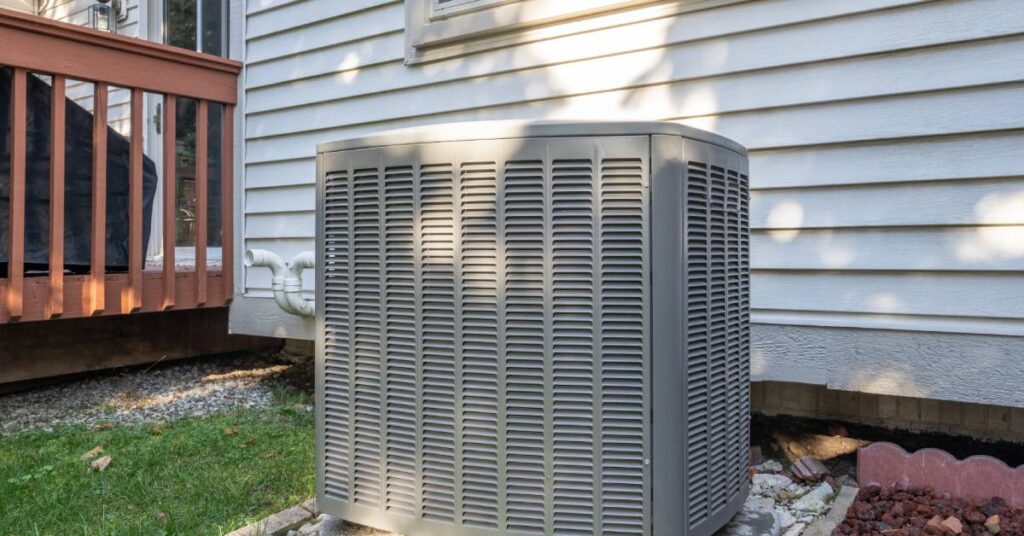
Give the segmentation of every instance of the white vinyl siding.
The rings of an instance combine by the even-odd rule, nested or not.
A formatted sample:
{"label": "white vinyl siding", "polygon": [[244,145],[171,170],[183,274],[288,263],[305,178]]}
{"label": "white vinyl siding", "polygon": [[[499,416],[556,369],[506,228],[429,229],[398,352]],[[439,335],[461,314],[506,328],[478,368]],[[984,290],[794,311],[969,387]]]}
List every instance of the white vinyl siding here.
{"label": "white vinyl siding", "polygon": [[[90,23],[89,6],[96,4],[95,0],[39,0],[38,5],[38,14],[43,17],[88,27]],[[130,136],[130,91],[120,88],[110,88],[108,96],[108,124],[123,135]],[[141,27],[139,23],[140,9],[139,0],[124,0],[127,17],[126,21],[118,23],[117,34],[140,37]],[[66,95],[91,112],[93,108],[93,84],[71,81],[67,84]]]}
{"label": "white vinyl siding", "polygon": [[[752,187],[753,320],[758,323],[1024,335],[1024,34],[1024,3],[1015,0],[766,0],[741,2],[667,17],[645,18],[651,7],[566,22],[586,29],[435,62],[405,66],[405,5],[400,1],[309,2],[260,0],[248,2],[244,246],[266,248],[287,256],[313,247],[314,145],[386,129],[455,121],[491,119],[649,119],[679,121],[727,135],[750,148]],[[269,296],[270,273],[260,269],[245,272],[246,295]],[[234,330],[273,333],[272,326],[242,324]]]}
{"label": "white vinyl siding", "polygon": [[570,33],[568,22],[615,11],[655,4],[664,17],[690,10],[692,4],[710,6],[744,0],[588,0],[584,2],[569,2],[562,0],[409,0],[404,4],[407,11],[405,33],[407,45],[405,63],[412,64],[458,56],[535,40],[538,35],[552,36],[554,32]]}
{"label": "white vinyl siding", "polygon": [[35,14],[35,0],[0,0],[0,8],[10,9],[26,13]]}

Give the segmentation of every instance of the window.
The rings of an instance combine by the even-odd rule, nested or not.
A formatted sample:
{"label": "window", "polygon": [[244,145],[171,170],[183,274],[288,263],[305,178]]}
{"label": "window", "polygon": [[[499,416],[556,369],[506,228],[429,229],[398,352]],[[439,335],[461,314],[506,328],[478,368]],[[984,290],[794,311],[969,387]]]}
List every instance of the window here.
{"label": "window", "polygon": [[[170,45],[226,57],[228,50],[227,0],[164,0],[164,41]],[[196,146],[197,101],[178,97],[176,109],[176,197],[174,201],[176,208],[175,246],[179,249],[177,257],[188,258],[194,255],[197,213],[196,168],[195,164]],[[210,103],[209,111],[207,154],[208,158],[207,174],[208,224],[207,242],[209,249],[207,258],[218,259],[221,242],[221,152],[221,131],[223,108],[220,104]]]}
{"label": "window", "polygon": [[164,29],[166,33],[164,39],[166,43],[175,46],[221,56],[227,56],[228,29],[227,24],[227,0],[164,0]]}
{"label": "window", "polygon": [[406,32],[407,38],[406,64],[421,63],[500,47],[536,39],[555,37],[573,32],[569,24],[555,24],[574,22],[593,17],[616,15],[620,12],[629,12],[629,17],[656,18],[744,0],[406,0],[407,16]]}
{"label": "window", "polygon": [[501,4],[513,3],[520,0],[431,0],[431,14],[432,18],[449,17],[459,13],[489,8]]}
{"label": "window", "polygon": [[[162,188],[157,188],[151,225],[150,244],[145,254],[153,260],[163,255],[163,203],[173,203],[175,218],[175,258],[184,262],[195,259],[199,200],[197,183],[197,120],[198,100],[176,96],[175,141],[175,199],[165,201]],[[228,0],[153,0],[148,11],[148,38],[173,46],[227,57],[229,50]],[[221,163],[221,150],[223,106],[210,101],[207,137],[207,259],[217,261],[221,256],[221,179],[223,166],[231,163]],[[164,96],[147,96],[150,120],[147,126],[146,155],[155,161],[163,183],[163,124]]]}

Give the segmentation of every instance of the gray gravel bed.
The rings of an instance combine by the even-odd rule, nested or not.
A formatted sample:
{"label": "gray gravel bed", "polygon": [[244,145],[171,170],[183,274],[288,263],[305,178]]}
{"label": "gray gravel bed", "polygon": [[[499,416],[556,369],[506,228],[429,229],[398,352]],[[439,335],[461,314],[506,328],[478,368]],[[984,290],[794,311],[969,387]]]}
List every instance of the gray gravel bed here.
{"label": "gray gravel bed", "polygon": [[231,409],[268,406],[272,403],[275,377],[285,372],[293,365],[267,356],[245,354],[233,356],[182,361],[79,379],[66,383],[25,392],[0,395],[0,434],[9,434],[32,429],[49,430],[62,425],[130,424],[159,422],[186,417],[200,416]]}

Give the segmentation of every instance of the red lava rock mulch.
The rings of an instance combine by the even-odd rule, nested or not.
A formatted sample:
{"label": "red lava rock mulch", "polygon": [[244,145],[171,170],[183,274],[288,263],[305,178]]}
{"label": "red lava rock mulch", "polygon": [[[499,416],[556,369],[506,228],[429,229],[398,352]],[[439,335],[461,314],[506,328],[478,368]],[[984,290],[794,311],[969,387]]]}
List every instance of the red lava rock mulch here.
{"label": "red lava rock mulch", "polygon": [[940,494],[929,487],[919,488],[881,488],[877,486],[869,486],[862,489],[848,511],[845,519],[832,534],[849,535],[875,535],[898,536],[933,535],[982,535],[1019,536],[1024,535],[1024,509],[1010,507],[1002,498],[974,501],[969,501]]}

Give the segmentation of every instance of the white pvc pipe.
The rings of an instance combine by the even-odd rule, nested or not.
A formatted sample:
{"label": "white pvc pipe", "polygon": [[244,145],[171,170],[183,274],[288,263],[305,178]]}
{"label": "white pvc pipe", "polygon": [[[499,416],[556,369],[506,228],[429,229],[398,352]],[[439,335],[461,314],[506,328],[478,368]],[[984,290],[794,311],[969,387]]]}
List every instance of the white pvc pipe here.
{"label": "white pvc pipe", "polygon": [[304,269],[313,268],[315,264],[315,258],[313,253],[308,251],[300,253],[293,258],[291,262],[286,263],[277,255],[269,251],[260,249],[246,250],[245,257],[245,266],[250,267],[268,267],[272,273],[272,288],[276,304],[287,313],[304,317],[312,317],[314,313],[314,306],[313,302],[302,297],[302,283],[301,274]]}
{"label": "white pvc pipe", "polygon": [[302,280],[301,276],[304,269],[309,268],[313,268],[315,264],[315,260],[313,252],[307,251],[298,254],[291,261],[287,263],[289,276],[285,280],[285,295],[291,309],[299,316],[306,317],[310,317],[314,316],[314,305],[313,301],[303,298],[302,293]]}

